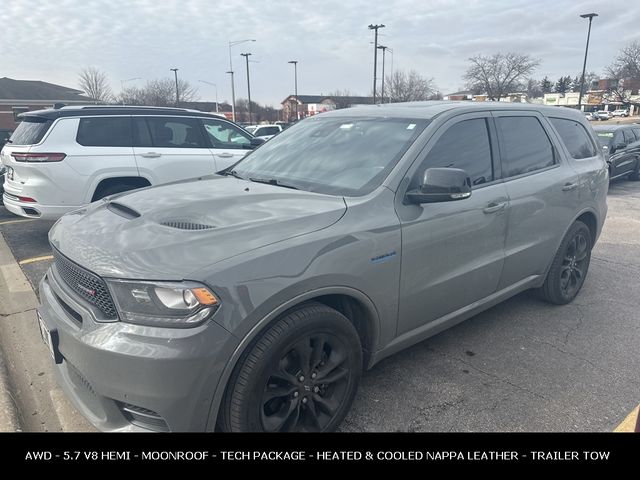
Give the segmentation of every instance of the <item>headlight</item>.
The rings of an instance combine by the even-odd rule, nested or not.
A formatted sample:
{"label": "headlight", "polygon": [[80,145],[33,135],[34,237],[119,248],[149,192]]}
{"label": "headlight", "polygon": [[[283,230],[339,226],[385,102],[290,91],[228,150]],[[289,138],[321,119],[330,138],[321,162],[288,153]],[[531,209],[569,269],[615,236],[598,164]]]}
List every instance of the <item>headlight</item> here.
{"label": "headlight", "polygon": [[193,282],[144,282],[113,280],[106,280],[115,300],[122,321],[137,324],[181,328],[190,327],[200,324],[212,315],[219,306],[219,300],[206,286]]}

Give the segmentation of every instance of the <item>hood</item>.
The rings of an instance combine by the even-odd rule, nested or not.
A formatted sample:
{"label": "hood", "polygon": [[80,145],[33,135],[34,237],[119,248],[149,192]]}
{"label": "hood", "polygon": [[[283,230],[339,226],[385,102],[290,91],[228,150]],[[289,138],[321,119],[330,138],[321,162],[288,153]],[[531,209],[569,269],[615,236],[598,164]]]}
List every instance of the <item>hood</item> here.
{"label": "hood", "polygon": [[340,219],[347,209],[343,198],[289,189],[227,177],[214,176],[208,178],[150,188],[115,196],[63,216],[49,232],[50,243],[64,255],[98,275],[108,277],[156,280],[180,280],[189,278],[189,274],[220,261],[267,245],[328,227]]}

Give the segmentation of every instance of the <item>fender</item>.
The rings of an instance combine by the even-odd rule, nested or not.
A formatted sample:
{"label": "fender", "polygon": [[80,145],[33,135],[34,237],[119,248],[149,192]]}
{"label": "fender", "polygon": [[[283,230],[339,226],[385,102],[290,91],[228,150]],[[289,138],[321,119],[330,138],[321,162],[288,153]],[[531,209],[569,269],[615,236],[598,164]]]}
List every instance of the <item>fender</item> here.
{"label": "fender", "polygon": [[[229,379],[240,358],[247,348],[269,324],[285,311],[305,301],[325,295],[340,294],[351,297],[359,301],[364,305],[372,319],[371,325],[372,345],[377,345],[380,328],[380,321],[378,312],[372,300],[365,294],[359,290],[345,286],[334,286],[330,287],[323,287],[302,293],[277,307],[259,321],[240,342],[227,362],[215,390],[209,411],[206,428],[207,431],[214,431],[218,415],[219,408]],[[364,367],[370,369],[370,364]]]}

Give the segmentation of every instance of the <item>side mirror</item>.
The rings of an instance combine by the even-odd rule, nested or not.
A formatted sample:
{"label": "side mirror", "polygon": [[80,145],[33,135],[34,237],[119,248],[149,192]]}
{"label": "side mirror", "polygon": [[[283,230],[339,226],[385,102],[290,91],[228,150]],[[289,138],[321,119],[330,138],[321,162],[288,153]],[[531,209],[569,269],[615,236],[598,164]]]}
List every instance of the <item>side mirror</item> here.
{"label": "side mirror", "polygon": [[416,190],[407,192],[407,197],[410,202],[415,204],[430,203],[460,200],[470,197],[471,193],[471,181],[466,172],[462,169],[450,168],[430,168],[425,171],[423,177],[420,187]]}
{"label": "side mirror", "polygon": [[617,143],[613,146],[612,153],[618,150],[626,148],[627,146],[624,142],[621,142]]}
{"label": "side mirror", "polygon": [[264,143],[265,143],[265,139],[257,137],[253,137],[250,141],[250,145],[252,149],[255,148],[256,148]]}

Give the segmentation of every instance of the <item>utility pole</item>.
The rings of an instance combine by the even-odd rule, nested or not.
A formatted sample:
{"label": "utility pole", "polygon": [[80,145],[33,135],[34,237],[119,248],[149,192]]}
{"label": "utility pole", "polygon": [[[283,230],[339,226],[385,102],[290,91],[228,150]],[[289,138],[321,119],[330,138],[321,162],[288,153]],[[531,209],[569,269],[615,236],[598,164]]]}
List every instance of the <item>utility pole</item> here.
{"label": "utility pole", "polygon": [[178,79],[177,74],[178,68],[171,68],[170,70],[174,72],[175,78],[176,101],[176,105],[174,106],[178,107],[179,105],[179,96]]}
{"label": "utility pole", "polygon": [[216,102],[216,113],[220,112],[219,111],[218,94],[217,84],[207,81],[203,80],[199,80],[199,82],[207,84],[212,86],[215,88]]}
{"label": "utility pole", "polygon": [[383,58],[382,73],[381,94],[381,102],[379,103],[383,104],[384,103],[384,99],[385,75],[385,54],[388,47],[383,45],[379,45],[377,48],[381,50],[382,50],[382,60]]}
{"label": "utility pole", "polygon": [[587,58],[589,43],[591,27],[593,17],[599,16],[595,13],[589,13],[587,14],[581,14],[580,17],[589,19],[588,33],[587,38],[585,53],[583,65],[583,69],[581,79],[579,98],[578,105],[578,110],[582,110],[582,99],[584,88]]}
{"label": "utility pole", "polygon": [[296,100],[295,107],[295,116],[296,120],[299,120],[298,107],[298,94],[297,73],[297,65],[298,61],[297,60],[293,60],[288,62],[289,64],[293,64],[294,66],[294,74],[295,96]]}
{"label": "utility pole", "polygon": [[249,57],[252,53],[241,53],[241,56],[245,57],[246,63],[247,84],[248,94],[248,108],[249,124],[251,124],[251,116],[252,112],[251,107],[250,81],[249,66]]}
{"label": "utility pole", "polygon": [[373,104],[376,104],[376,91],[377,61],[378,39],[378,29],[386,27],[384,24],[375,24],[377,25],[369,24],[368,28],[375,31],[374,40],[374,61],[373,84]]}
{"label": "utility pole", "polygon": [[231,52],[232,47],[243,43],[250,42],[255,42],[255,39],[244,39],[246,40],[230,41],[228,42],[229,50],[229,55],[230,67],[228,72],[231,76],[232,105],[232,118],[234,122],[236,121],[235,108],[235,92],[234,77],[234,73],[232,63],[232,50]]}

